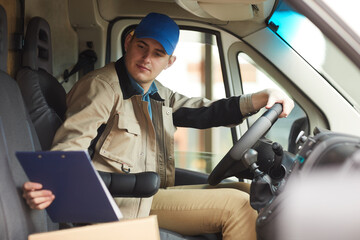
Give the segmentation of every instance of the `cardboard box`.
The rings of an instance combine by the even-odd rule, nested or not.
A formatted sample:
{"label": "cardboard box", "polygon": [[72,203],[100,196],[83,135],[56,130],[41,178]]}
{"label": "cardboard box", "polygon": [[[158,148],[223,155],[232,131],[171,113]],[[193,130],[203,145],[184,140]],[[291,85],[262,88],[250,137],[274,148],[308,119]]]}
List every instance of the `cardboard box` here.
{"label": "cardboard box", "polygon": [[97,240],[101,239],[112,240],[118,240],[122,239],[127,240],[137,240],[141,239],[152,240],[160,240],[159,228],[156,215],[143,218],[128,220],[122,220],[118,222],[104,223],[68,229],[49,232],[43,233],[38,233],[29,235],[29,240]]}

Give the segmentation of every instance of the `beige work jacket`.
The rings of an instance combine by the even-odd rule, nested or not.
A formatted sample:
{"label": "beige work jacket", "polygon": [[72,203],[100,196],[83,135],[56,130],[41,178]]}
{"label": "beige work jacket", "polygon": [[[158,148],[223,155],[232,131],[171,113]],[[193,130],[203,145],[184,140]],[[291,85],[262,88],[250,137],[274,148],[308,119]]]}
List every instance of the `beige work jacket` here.
{"label": "beige work jacket", "polygon": [[[92,161],[97,170],[122,173],[128,170],[132,173],[147,171],[155,171],[160,175],[161,187],[173,186],[175,174],[174,157],[174,140],[173,136],[177,126],[200,128],[207,128],[217,126],[226,126],[241,123],[243,116],[240,111],[240,97],[235,97],[212,102],[202,98],[189,98],[168,89],[155,80],[158,92],[150,97],[153,119],[150,119],[148,111],[148,102],[142,100],[142,96],[135,93],[130,82],[122,57],[115,63],[111,63],[104,67],[88,74],[77,82],[67,96],[67,105],[66,120],[57,132],[53,142],[53,150],[79,150],[88,149],[92,140],[97,136],[98,130],[102,125],[106,126],[96,144]],[[148,215],[151,207],[152,198],[114,198],[125,218],[134,218]]]}

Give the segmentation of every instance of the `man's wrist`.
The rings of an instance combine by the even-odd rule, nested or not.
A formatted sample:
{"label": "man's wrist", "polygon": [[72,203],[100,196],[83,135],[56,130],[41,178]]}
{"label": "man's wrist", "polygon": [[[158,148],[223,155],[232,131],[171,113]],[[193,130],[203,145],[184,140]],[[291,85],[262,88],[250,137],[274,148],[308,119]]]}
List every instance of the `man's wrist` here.
{"label": "man's wrist", "polygon": [[258,92],[252,94],[252,98],[251,99],[254,110],[254,111],[258,111],[262,108],[265,107],[268,101],[269,97],[270,94],[269,89],[265,89]]}
{"label": "man's wrist", "polygon": [[258,112],[258,110],[254,108],[253,102],[252,99],[252,95],[254,94],[245,94],[240,96],[240,110],[243,116],[246,117],[247,117],[257,112]]}

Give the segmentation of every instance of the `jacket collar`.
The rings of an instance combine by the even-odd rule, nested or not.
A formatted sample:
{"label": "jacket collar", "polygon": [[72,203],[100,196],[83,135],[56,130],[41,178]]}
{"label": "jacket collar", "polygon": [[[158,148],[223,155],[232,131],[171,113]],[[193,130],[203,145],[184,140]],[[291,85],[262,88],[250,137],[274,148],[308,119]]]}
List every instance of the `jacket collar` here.
{"label": "jacket collar", "polygon": [[[116,72],[119,80],[120,86],[123,96],[124,99],[128,99],[135,95],[139,95],[138,94],[136,90],[132,85],[129,78],[126,68],[125,63],[125,59],[126,58],[122,57],[120,59],[116,61],[115,66]],[[161,97],[158,92],[154,92],[156,93],[150,95],[150,98],[160,101],[165,101]]]}

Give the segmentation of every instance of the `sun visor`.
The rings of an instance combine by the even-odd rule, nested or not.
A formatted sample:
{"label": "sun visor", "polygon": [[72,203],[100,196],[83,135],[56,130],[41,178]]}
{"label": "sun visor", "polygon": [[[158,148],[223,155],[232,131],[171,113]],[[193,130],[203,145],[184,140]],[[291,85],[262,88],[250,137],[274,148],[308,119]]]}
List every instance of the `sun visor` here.
{"label": "sun visor", "polygon": [[177,4],[186,10],[199,17],[206,18],[213,18],[224,21],[240,21],[256,19],[261,18],[266,18],[270,14],[276,0],[174,0]]}

